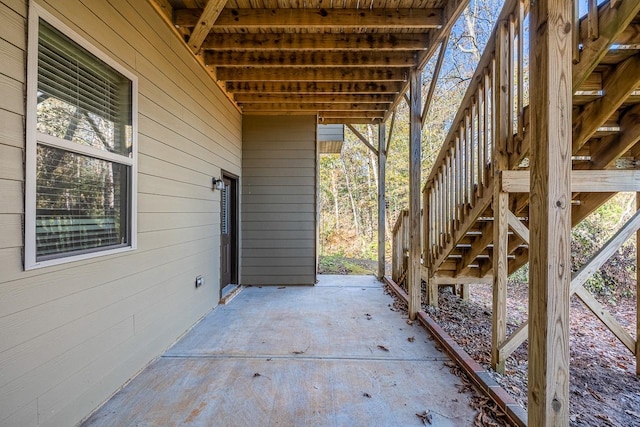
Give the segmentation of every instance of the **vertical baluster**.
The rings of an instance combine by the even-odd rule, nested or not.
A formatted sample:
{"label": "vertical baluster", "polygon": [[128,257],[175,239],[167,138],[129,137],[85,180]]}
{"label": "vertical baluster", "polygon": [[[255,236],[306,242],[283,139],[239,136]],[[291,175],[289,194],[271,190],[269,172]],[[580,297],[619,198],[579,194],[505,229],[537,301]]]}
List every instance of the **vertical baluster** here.
{"label": "vertical baluster", "polygon": [[574,31],[572,31],[573,49],[573,55],[572,60],[574,64],[579,63],[580,59],[581,50],[580,49],[580,25],[579,4],[579,0],[573,0],[573,14],[572,18]]}
{"label": "vertical baluster", "polygon": [[483,146],[484,144],[483,177],[485,185],[488,185],[489,181],[489,171],[488,164],[490,163],[491,155],[491,149],[490,144],[492,136],[493,126],[490,126],[493,115],[491,110],[493,105],[492,99],[491,97],[494,91],[491,85],[491,79],[489,75],[489,69],[486,69],[484,75],[484,86],[485,90],[484,107],[484,129],[485,127]]}
{"label": "vertical baluster", "polygon": [[598,9],[597,0],[589,0],[588,7],[588,19],[587,17],[588,25],[588,36],[591,40],[595,40],[599,38],[599,16]]}
{"label": "vertical baluster", "polygon": [[462,159],[461,152],[461,143],[460,132],[457,132],[455,139],[455,149],[456,177],[455,184],[456,210],[456,228],[458,230],[461,219],[462,196],[461,192],[462,172],[461,163]]}
{"label": "vertical baluster", "polygon": [[470,186],[471,188],[470,181],[471,182],[469,161],[470,159],[471,144],[470,137],[471,137],[470,130],[470,114],[468,108],[465,112],[464,122],[465,120],[464,145],[464,167],[465,172],[464,191],[465,197],[464,210],[465,218],[468,214],[471,199],[470,195],[471,193]]}
{"label": "vertical baluster", "polygon": [[475,97],[473,97],[469,114],[469,161],[470,183],[469,181],[470,189],[470,198],[469,202],[471,207],[475,204],[475,186],[476,182],[475,163],[476,138],[475,117],[475,110],[477,106],[477,101]]}
{"label": "vertical baluster", "polygon": [[514,47],[515,43],[515,18],[513,14],[509,16],[509,29],[507,47],[508,45],[508,111],[509,135],[507,141],[507,153],[510,154],[514,153],[514,140],[513,136],[516,131],[514,128],[515,126],[514,114],[515,110],[515,90],[514,83],[515,71],[514,69],[516,65],[515,58],[515,51]]}
{"label": "vertical baluster", "polygon": [[517,12],[518,16],[518,51],[517,58],[518,56],[517,98],[518,102],[517,109],[517,125],[518,145],[516,148],[516,153],[520,154],[522,149],[521,146],[524,134],[524,20],[525,18],[524,5],[522,0],[518,2]]}
{"label": "vertical baluster", "polygon": [[478,198],[482,198],[485,183],[484,172],[485,154],[484,154],[486,130],[485,123],[485,118],[486,108],[485,99],[486,93],[483,79],[479,86],[478,99],[479,99],[478,108],[478,127],[479,131],[478,136],[478,158],[477,162],[478,174],[478,189],[477,194]]}

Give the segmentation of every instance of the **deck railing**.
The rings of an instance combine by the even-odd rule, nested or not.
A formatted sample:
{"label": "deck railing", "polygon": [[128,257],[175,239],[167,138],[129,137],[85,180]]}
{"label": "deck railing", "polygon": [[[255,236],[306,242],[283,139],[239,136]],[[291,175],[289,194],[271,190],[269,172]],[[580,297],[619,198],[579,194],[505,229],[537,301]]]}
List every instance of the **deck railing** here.
{"label": "deck railing", "polygon": [[400,212],[393,228],[392,237],[392,246],[393,250],[392,259],[392,278],[397,284],[401,285],[406,275],[409,244],[409,212],[405,209]]}
{"label": "deck railing", "polygon": [[473,223],[489,206],[492,196],[496,162],[506,162],[510,153],[515,160],[524,150],[525,110],[525,73],[528,60],[524,37],[528,0],[508,0],[504,7],[495,30],[491,36],[431,173],[423,189],[423,208],[428,226],[424,228],[423,260],[426,267],[436,269],[447,259],[460,237],[464,235]]}
{"label": "deck railing", "polygon": [[[527,262],[529,237],[528,222],[529,188],[528,159],[530,147],[529,122],[529,68],[528,25],[529,0],[507,0],[432,170],[423,189],[423,228],[422,249],[423,279],[428,282],[426,302],[437,305],[437,286],[444,284],[493,283],[492,364],[496,369],[504,368],[504,361],[527,337],[527,323],[510,336],[506,337],[506,281],[509,274]],[[633,147],[636,140],[614,146],[609,152],[589,150],[586,144],[597,132],[617,132],[620,126],[609,126],[607,121],[637,88],[637,79],[620,76],[618,90],[603,91],[602,73],[594,72],[611,46],[625,40],[621,33],[639,11],[638,5],[623,0],[603,2],[589,1],[587,14],[580,19],[577,6],[580,0],[575,0],[573,55],[572,83],[574,91],[573,169],[590,169],[613,178],[615,174],[608,170],[616,159]],[[572,279],[572,290],[632,352],[637,344],[602,308],[582,286],[586,270],[591,275],[611,252],[609,247],[614,247],[640,229],[639,212],[620,231],[625,237],[614,236]],[[573,192],[577,201],[572,209],[572,226],[576,224],[617,191],[628,191],[593,185]],[[582,105],[603,96],[609,96],[609,102],[590,106],[602,110],[597,114]],[[506,188],[516,182],[516,175],[527,182],[520,190]],[[615,61],[609,70],[626,70]],[[577,191],[590,193],[583,199],[577,199]],[[394,243],[404,244],[394,229]],[[628,48],[638,50],[632,43]],[[593,96],[589,101],[581,97]]]}

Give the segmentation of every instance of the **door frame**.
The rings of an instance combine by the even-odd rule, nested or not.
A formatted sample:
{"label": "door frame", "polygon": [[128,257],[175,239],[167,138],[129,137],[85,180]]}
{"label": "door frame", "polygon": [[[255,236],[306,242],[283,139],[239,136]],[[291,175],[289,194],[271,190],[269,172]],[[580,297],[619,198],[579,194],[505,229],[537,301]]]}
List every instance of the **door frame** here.
{"label": "door frame", "polygon": [[[239,225],[240,225],[239,218],[239,176],[225,170],[221,170],[221,179],[227,179],[231,182],[230,189],[230,209],[231,209],[229,221],[231,226],[232,234],[230,238],[231,252],[230,256],[231,264],[231,273],[230,284],[239,284],[239,238],[240,234]],[[220,296],[222,299],[222,292],[224,287],[222,284],[222,274],[220,274]],[[222,254],[220,254],[220,264],[222,261]],[[222,264],[220,267],[220,271],[222,271]],[[223,215],[221,211],[219,215]]]}

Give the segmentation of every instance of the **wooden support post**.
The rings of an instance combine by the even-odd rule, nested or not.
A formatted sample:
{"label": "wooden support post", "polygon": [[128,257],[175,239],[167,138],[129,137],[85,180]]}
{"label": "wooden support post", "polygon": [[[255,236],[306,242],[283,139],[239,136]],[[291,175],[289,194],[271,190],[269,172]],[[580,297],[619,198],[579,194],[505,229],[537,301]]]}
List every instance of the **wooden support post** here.
{"label": "wooden support post", "polygon": [[468,301],[470,297],[470,284],[467,284],[463,283],[461,284],[460,285],[460,297],[461,297],[463,301]]}
{"label": "wooden support post", "polygon": [[572,85],[572,56],[573,6],[571,0],[538,0],[531,5],[530,23],[530,50],[531,54],[530,85],[535,89],[531,95],[531,156],[530,237],[529,319],[528,426],[569,426],[569,312],[571,269],[570,246],[571,211]]}
{"label": "wooden support post", "polygon": [[[636,232],[636,271],[637,283],[636,287],[637,291],[636,296],[637,302],[637,306],[636,343],[635,351],[636,361],[636,374],[640,376],[640,296],[640,250],[638,250],[640,241],[640,230]],[[640,193],[636,193],[636,209],[640,211]]]}
{"label": "wooden support post", "polygon": [[382,123],[378,125],[378,199],[378,279],[382,281],[385,274],[385,229],[386,221],[385,217],[386,209],[385,186],[386,168],[386,153],[385,124]]}
{"label": "wooden support post", "polygon": [[409,262],[408,288],[409,302],[408,306],[410,319],[415,320],[417,313],[421,308],[421,264],[420,260],[421,250],[421,220],[420,216],[421,176],[421,108],[422,70],[412,70],[410,85],[410,122],[409,177]]}
{"label": "wooden support post", "polygon": [[508,145],[512,137],[512,123],[510,119],[512,85],[510,76],[511,50],[510,25],[507,20],[499,23],[496,39],[496,109],[497,115],[493,153],[494,174],[493,193],[493,254],[492,258],[493,266],[491,364],[492,368],[498,372],[504,373],[505,366],[504,361],[499,359],[499,348],[506,338],[506,311],[508,264],[508,206],[509,194],[502,191],[501,180],[501,172],[508,168]]}

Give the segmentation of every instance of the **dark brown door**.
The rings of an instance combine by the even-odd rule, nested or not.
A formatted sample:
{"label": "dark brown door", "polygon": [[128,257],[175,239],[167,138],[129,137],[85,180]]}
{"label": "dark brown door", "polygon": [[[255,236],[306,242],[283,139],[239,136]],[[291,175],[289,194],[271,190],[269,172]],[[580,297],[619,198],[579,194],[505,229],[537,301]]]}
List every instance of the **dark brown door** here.
{"label": "dark brown door", "polygon": [[221,192],[221,287],[221,291],[227,285],[233,283],[237,283],[237,192],[237,180],[223,175],[224,188]]}

